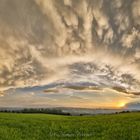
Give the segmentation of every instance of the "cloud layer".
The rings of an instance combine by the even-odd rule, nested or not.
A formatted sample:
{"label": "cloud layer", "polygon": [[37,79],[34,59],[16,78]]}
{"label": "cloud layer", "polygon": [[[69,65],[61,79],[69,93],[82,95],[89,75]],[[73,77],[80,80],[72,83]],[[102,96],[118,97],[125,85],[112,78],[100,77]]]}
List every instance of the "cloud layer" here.
{"label": "cloud layer", "polygon": [[[8,1],[10,0],[0,0],[0,76],[0,96],[3,96],[3,92],[11,88],[28,87],[50,84],[48,83],[59,81],[70,81],[74,77],[75,81],[79,79],[79,75],[86,77],[87,75],[97,77],[93,83],[97,83],[99,79],[107,83],[103,86],[111,87],[120,86],[134,92],[139,92],[140,74],[140,7],[140,0],[83,0],[26,0],[22,1],[16,0]],[[104,74],[107,68],[107,72],[104,76],[97,76],[97,71]],[[83,81],[84,77],[79,80]],[[102,67],[109,66],[105,68]]]}

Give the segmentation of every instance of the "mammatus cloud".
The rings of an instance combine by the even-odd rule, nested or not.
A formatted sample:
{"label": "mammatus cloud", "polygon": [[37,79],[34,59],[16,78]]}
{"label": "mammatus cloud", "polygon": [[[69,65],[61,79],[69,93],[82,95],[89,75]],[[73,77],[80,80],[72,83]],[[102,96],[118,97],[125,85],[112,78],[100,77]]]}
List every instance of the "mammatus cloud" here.
{"label": "mammatus cloud", "polygon": [[[140,81],[140,47],[140,0],[95,0],[26,0],[22,1],[14,0],[11,1],[7,0],[0,0],[0,80],[0,90],[3,92],[11,88],[25,87],[29,87],[48,84],[52,82],[61,81],[71,81],[72,77],[76,82],[80,80],[84,82],[87,77],[87,81],[95,79],[94,83],[100,83],[100,86],[117,87],[121,87],[134,93],[139,93],[140,89],[139,85]],[[108,68],[105,68],[107,64]]]}

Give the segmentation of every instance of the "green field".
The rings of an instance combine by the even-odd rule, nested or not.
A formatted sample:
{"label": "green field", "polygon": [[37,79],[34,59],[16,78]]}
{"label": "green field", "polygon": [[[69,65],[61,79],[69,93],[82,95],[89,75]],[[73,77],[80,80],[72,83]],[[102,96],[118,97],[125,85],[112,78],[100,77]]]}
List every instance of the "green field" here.
{"label": "green field", "polygon": [[63,140],[68,139],[89,140],[87,139],[96,140],[140,140],[140,113],[128,113],[112,115],[107,115],[85,116],[63,116],[57,115],[35,114],[20,114],[0,113],[0,140],[49,140],[47,139],[56,140],[58,139]]}

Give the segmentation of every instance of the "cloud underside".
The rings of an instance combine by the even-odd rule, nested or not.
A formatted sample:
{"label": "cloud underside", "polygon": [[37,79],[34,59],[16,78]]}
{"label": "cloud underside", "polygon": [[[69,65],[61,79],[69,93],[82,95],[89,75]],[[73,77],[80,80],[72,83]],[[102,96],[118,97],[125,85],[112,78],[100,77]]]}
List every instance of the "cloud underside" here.
{"label": "cloud underside", "polygon": [[[0,87],[1,91],[0,96],[3,96],[3,92],[11,88],[25,87],[29,87],[48,84],[59,80],[70,81],[73,77],[75,80],[79,79],[82,81],[95,79],[93,83],[97,83],[100,79],[100,85],[110,87],[118,91],[122,91],[128,94],[139,95],[140,67],[140,35],[139,31],[140,27],[140,0],[123,0],[108,0],[106,1],[100,0],[29,0],[20,1],[18,0],[0,0],[0,80]],[[66,87],[76,90],[88,90],[83,87],[74,87]],[[100,68],[106,66],[107,64],[107,68]],[[132,91],[128,93],[127,89]],[[102,72],[104,75],[100,76]],[[93,78],[90,78],[92,74]],[[122,87],[121,89],[117,87]]]}
{"label": "cloud underside", "polygon": [[[107,88],[103,88],[94,86],[83,86],[85,87],[81,86],[64,86],[66,87],[62,87],[62,89],[52,88],[44,90],[44,93],[53,93],[62,92],[60,91],[64,89],[69,90],[70,89],[71,90],[78,91],[82,92],[80,91],[85,92],[98,92],[102,93],[103,90]],[[110,87],[110,91],[112,89],[113,90],[117,92],[119,92],[127,95],[131,94],[129,95],[135,95],[140,96],[140,92],[136,92],[128,91],[124,88],[122,87],[112,87],[111,89]]]}

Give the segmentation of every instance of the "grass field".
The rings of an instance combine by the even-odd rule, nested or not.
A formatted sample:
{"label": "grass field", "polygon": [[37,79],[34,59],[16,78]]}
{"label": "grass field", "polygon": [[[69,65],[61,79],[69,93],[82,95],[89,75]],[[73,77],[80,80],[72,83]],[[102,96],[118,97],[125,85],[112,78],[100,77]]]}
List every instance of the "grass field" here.
{"label": "grass field", "polygon": [[140,140],[140,113],[129,113],[113,115],[107,115],[85,116],[61,116],[57,115],[35,114],[20,114],[0,113],[0,140],[49,140],[47,139],[54,140],[58,140],[56,139],[65,140],[70,139],[75,140],[73,139],[82,140],[116,140]]}

